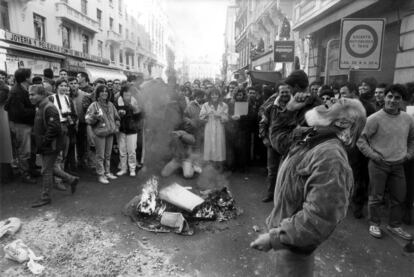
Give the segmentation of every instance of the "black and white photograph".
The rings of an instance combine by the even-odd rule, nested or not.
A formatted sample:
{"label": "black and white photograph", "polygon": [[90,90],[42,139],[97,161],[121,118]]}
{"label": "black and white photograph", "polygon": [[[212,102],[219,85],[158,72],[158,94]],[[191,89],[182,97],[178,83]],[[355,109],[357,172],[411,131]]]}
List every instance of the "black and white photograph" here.
{"label": "black and white photograph", "polygon": [[414,0],[0,0],[0,276],[9,277],[297,277],[366,277],[414,277]]}

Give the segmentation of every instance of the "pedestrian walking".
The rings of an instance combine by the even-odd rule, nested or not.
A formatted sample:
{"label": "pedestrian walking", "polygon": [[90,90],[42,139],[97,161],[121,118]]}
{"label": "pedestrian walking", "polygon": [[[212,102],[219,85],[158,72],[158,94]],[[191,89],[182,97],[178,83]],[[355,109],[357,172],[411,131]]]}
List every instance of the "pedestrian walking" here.
{"label": "pedestrian walking", "polygon": [[62,170],[57,163],[57,158],[64,146],[64,141],[61,126],[59,113],[56,107],[49,100],[47,92],[43,85],[34,85],[29,88],[29,95],[31,103],[38,107],[35,117],[33,130],[36,142],[36,147],[37,153],[41,155],[42,165],[42,190],[40,199],[32,204],[32,207],[35,208],[50,204],[51,204],[51,190],[53,183],[53,176],[61,178],[69,184],[71,189],[72,195],[76,190],[79,178],[71,175]]}

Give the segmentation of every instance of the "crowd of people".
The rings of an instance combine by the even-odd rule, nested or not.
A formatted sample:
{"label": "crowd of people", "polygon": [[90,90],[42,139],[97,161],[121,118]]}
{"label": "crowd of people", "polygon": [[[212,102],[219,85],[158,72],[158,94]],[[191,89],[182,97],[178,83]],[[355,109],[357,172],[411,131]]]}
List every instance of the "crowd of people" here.
{"label": "crowd of people", "polygon": [[[374,78],[366,78],[358,85],[351,83],[324,85],[318,82],[309,83],[307,75],[302,70],[296,70],[276,86],[249,86],[232,81],[227,84],[216,84],[209,80],[196,80],[179,85],[173,77],[166,84],[160,79],[155,80],[165,87],[167,102],[164,119],[173,123],[168,129],[168,149],[160,175],[166,177],[178,171],[186,178],[191,178],[208,164],[218,171],[246,171],[249,165],[265,160],[267,168],[267,188],[262,201],[269,202],[273,200],[281,163],[303,137],[314,137],[314,128],[310,128],[305,116],[309,110],[321,105],[327,107],[343,99],[354,99],[364,107],[368,119],[352,147],[347,146],[347,159],[353,175],[352,202],[353,213],[356,218],[364,217],[363,207],[368,201],[369,234],[378,238],[382,236],[379,207],[386,201],[390,208],[388,229],[403,238],[411,240],[411,235],[401,228],[402,223],[411,224],[413,201],[413,186],[414,124],[412,110],[414,103],[414,84],[378,84]],[[150,127],[145,125],[145,119],[152,113],[142,94],[143,76],[129,76],[127,81],[98,79],[90,84],[87,73],[81,72],[74,75],[63,68],[56,79],[51,69],[45,69],[43,76],[33,77],[30,69],[20,68],[11,76],[0,70],[1,127],[11,132],[1,132],[2,149],[1,162],[6,163],[17,169],[23,182],[35,183],[40,174],[36,159],[39,154],[41,159],[42,191],[40,199],[34,203],[33,208],[51,204],[51,189],[76,191],[79,170],[94,170],[100,183],[105,184],[127,174],[132,177],[145,165],[145,131]],[[342,140],[351,139],[349,133],[341,132]],[[345,128],[349,122],[336,122],[340,128]]]}

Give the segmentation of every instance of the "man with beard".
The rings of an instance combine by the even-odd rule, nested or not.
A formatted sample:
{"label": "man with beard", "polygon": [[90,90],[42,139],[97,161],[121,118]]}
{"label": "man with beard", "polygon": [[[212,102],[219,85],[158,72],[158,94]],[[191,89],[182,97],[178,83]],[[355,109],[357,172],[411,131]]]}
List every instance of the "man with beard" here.
{"label": "man with beard", "polygon": [[[318,106],[305,113],[304,120],[308,126],[306,131],[294,144],[280,167],[276,183],[274,198],[274,207],[270,215],[267,219],[268,232],[260,235],[250,246],[255,249],[263,251],[275,250],[275,266],[276,276],[313,276],[314,264],[314,252],[323,241],[327,240],[338,224],[345,217],[349,203],[349,197],[352,186],[352,172],[347,159],[346,147],[354,145],[362,130],[366,120],[365,111],[361,103],[354,99],[340,99],[334,104],[327,104]],[[302,104],[294,99],[290,103],[296,105]]]}
{"label": "man with beard", "polygon": [[291,97],[291,90],[290,86],[285,83],[280,83],[277,88],[278,92],[278,96],[276,98],[270,97],[269,100],[273,100],[272,105],[263,104],[264,108],[261,121],[259,123],[259,137],[262,138],[263,142],[267,149],[267,173],[268,171],[267,180],[268,189],[265,197],[261,200],[264,202],[269,202],[273,200],[274,191],[277,175],[279,165],[281,156],[276,150],[272,148],[270,141],[269,132],[270,128],[277,119],[282,113],[286,112],[286,106],[289,101]]}
{"label": "man with beard", "polygon": [[303,70],[295,70],[286,78],[285,83],[290,85],[293,96],[291,100],[286,107],[286,111],[280,115],[270,128],[270,141],[273,148],[282,156],[286,155],[295,137],[301,135],[301,128],[296,128],[299,126],[303,126],[305,123],[304,116],[307,111],[322,103],[318,97],[307,90],[308,84],[309,84],[308,77]]}

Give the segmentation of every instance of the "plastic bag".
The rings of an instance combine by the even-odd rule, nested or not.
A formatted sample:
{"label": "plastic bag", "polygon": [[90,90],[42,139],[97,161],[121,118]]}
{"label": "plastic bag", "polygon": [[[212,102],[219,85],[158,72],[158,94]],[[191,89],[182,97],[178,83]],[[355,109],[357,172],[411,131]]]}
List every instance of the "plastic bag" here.
{"label": "plastic bag", "polygon": [[16,233],[20,228],[21,226],[21,222],[19,218],[13,217],[11,217],[6,220],[0,221],[0,238],[4,236],[6,234],[12,235]]}
{"label": "plastic bag", "polygon": [[29,269],[34,275],[41,274],[45,267],[35,262],[44,258],[41,256],[37,257],[31,249],[26,245],[25,245],[21,239],[17,239],[4,247],[5,257],[12,260],[22,263],[28,261],[27,265]]}

